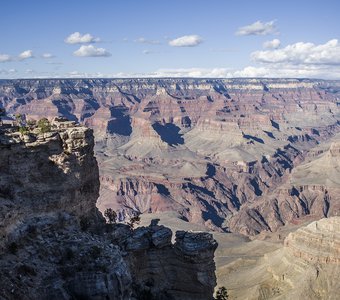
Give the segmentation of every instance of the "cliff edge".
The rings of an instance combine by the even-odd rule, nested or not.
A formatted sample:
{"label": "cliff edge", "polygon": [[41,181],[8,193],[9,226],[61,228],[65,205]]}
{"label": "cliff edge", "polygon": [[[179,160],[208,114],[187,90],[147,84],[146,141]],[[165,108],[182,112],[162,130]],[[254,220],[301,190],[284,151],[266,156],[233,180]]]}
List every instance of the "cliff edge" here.
{"label": "cliff edge", "polygon": [[213,299],[213,288],[216,284],[214,254],[217,244],[210,234],[177,232],[175,244],[171,242],[172,233],[170,229],[158,225],[155,220],[150,226],[133,229],[124,224],[107,225],[95,206],[99,193],[99,177],[97,162],[93,154],[94,140],[92,130],[61,119],[55,119],[51,124],[51,129],[43,134],[34,128],[29,132],[19,133],[16,126],[3,125],[0,129],[0,233],[0,299],[176,299]]}

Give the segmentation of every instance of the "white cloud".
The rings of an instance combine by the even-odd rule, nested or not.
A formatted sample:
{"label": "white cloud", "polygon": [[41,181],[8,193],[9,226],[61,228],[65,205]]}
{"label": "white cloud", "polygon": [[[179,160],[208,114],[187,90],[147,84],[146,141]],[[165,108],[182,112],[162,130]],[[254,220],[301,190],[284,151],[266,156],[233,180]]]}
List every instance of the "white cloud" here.
{"label": "white cloud", "polygon": [[112,75],[114,74],[105,74],[100,72],[92,73],[76,71],[73,71],[69,72],[65,75],[61,77],[72,78],[108,78],[117,77]]}
{"label": "white cloud", "polygon": [[99,48],[95,47],[92,45],[83,45],[77,50],[73,53],[75,56],[84,57],[107,57],[111,56],[111,53],[107,51],[107,50],[103,48]]}
{"label": "white cloud", "polygon": [[24,60],[29,58],[33,58],[34,57],[33,55],[33,51],[31,50],[26,50],[19,54],[18,59],[20,60]]}
{"label": "white cloud", "polygon": [[243,69],[234,71],[232,77],[251,77],[284,78],[312,78],[335,79],[340,79],[340,72],[339,68],[335,67],[315,66],[302,66],[282,65],[278,65],[274,64],[272,65],[263,66],[259,67],[249,66]]}
{"label": "white cloud", "polygon": [[340,47],[339,43],[337,39],[333,39],[324,44],[316,45],[314,43],[310,43],[300,42],[286,46],[285,48],[273,50],[261,51],[252,52],[251,57],[254,61],[264,63],[282,63],[298,65],[298,64],[317,65],[340,65]]}
{"label": "white cloud", "polygon": [[230,69],[224,68],[181,68],[177,69],[160,69],[152,73],[148,74],[143,77],[194,77],[213,78],[217,78],[230,77],[232,73]]}
{"label": "white cloud", "polygon": [[275,20],[274,20],[267,22],[257,21],[252,24],[244,26],[239,28],[235,34],[240,36],[257,35],[267,35],[277,33],[277,32],[275,24]]}
{"label": "white cloud", "polygon": [[276,49],[280,47],[281,43],[279,39],[272,39],[274,40],[264,42],[263,45],[264,48],[269,49]]}
{"label": "white cloud", "polygon": [[47,59],[54,58],[55,56],[53,54],[49,53],[44,53],[43,55],[42,53],[42,58]]}
{"label": "white cloud", "polygon": [[92,36],[91,34],[87,33],[83,35],[79,32],[73,32],[75,33],[70,34],[64,41],[69,44],[74,44],[89,43],[93,43],[101,41],[99,40],[101,39]]}
{"label": "white cloud", "polygon": [[11,56],[6,54],[0,54],[0,63],[3,62],[8,62],[12,60]]}
{"label": "white cloud", "polygon": [[200,36],[196,35],[187,35],[169,41],[169,45],[175,47],[192,47],[197,46],[203,42],[203,40]]}
{"label": "white cloud", "polygon": [[340,69],[335,66],[290,66],[280,65],[279,68],[276,64],[257,67],[255,66],[249,66],[238,70],[226,68],[193,68],[171,69],[159,69],[154,72],[148,73],[103,73],[99,72],[93,73],[81,72],[75,71],[67,73],[57,73],[45,72],[20,74],[15,71],[10,74],[9,71],[4,70],[0,70],[0,74],[4,74],[4,77],[11,78],[28,78],[59,78],[63,77],[68,78],[150,78],[173,77],[212,78],[235,78],[239,77],[258,78],[312,78],[335,79],[340,79]]}
{"label": "white cloud", "polygon": [[0,54],[0,63],[3,62],[18,61],[22,61],[30,58],[34,58],[33,51],[31,50],[25,50],[17,56],[11,56],[7,54]]}
{"label": "white cloud", "polygon": [[153,45],[157,45],[161,44],[160,41],[156,40],[150,40],[143,37],[141,37],[137,39],[136,38],[135,42],[140,43]]}

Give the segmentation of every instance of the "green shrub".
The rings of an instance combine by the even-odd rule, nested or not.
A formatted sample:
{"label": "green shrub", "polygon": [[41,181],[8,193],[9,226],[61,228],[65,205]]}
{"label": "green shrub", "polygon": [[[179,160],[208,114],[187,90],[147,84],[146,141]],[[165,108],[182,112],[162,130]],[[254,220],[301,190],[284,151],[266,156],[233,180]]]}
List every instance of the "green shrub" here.
{"label": "green shrub", "polygon": [[41,133],[46,133],[51,131],[51,125],[48,119],[47,118],[43,118],[39,120],[37,124],[38,128],[39,128]]}
{"label": "green shrub", "polygon": [[29,129],[25,126],[20,126],[19,128],[19,132],[21,135],[25,135],[29,133]]}

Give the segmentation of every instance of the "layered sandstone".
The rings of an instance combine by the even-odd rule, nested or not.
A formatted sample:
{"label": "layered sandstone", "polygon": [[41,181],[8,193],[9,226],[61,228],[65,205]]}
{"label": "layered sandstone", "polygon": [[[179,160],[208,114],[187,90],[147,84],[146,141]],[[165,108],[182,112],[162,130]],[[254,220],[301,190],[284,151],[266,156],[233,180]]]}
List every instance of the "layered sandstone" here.
{"label": "layered sandstone", "polygon": [[295,232],[289,234],[285,241],[285,246],[293,255],[311,263],[332,264],[340,264],[340,217],[332,217],[327,219],[323,219],[313,222],[307,226],[300,229]]}
{"label": "layered sandstone", "polygon": [[[110,206],[116,209],[123,220],[136,211],[144,213],[164,211],[175,211],[191,222],[208,225],[213,229],[238,232],[251,235],[264,231],[274,231],[287,224],[300,222],[308,217],[317,218],[333,215],[340,210],[336,199],[339,193],[337,143],[336,133],[340,131],[339,114],[339,81],[296,79],[144,79],[59,79],[37,80],[5,80],[0,82],[0,103],[11,113],[24,113],[28,118],[61,115],[91,126],[97,138],[96,150],[101,176],[101,188],[98,207],[102,210]],[[335,142],[330,150],[329,140]]]}

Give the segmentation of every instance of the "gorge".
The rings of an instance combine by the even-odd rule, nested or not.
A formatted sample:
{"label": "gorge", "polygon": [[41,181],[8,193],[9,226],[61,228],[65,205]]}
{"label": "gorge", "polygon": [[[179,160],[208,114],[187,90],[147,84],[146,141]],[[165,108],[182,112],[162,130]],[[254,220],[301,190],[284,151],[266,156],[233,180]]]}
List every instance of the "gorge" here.
{"label": "gorge", "polygon": [[297,79],[147,79],[77,79],[1,80],[0,85],[0,103],[11,114],[21,113],[32,119],[59,115],[93,128],[96,139],[96,156],[99,163],[101,188],[97,205],[100,210],[110,207],[117,211],[122,221],[135,212],[144,213],[170,211],[175,211],[185,220],[206,226],[211,229],[253,235],[266,231],[275,232],[279,227],[309,219],[335,215],[339,210],[339,170],[339,149],[340,83],[336,81]]}
{"label": "gorge", "polygon": [[[132,79],[34,79],[0,80],[0,106],[8,112],[0,131],[1,269],[0,273],[1,299],[144,299],[213,299],[213,290],[226,285],[231,299],[325,299],[336,299],[340,286],[336,279],[339,271],[340,151],[340,81],[301,79],[244,79],[136,78]],[[21,134],[11,124],[16,114],[24,115],[27,120],[51,119],[52,131],[45,133]],[[111,207],[117,214],[119,223],[113,229],[105,223],[101,213]],[[132,229],[123,223],[137,213],[141,213],[142,226]]]}

